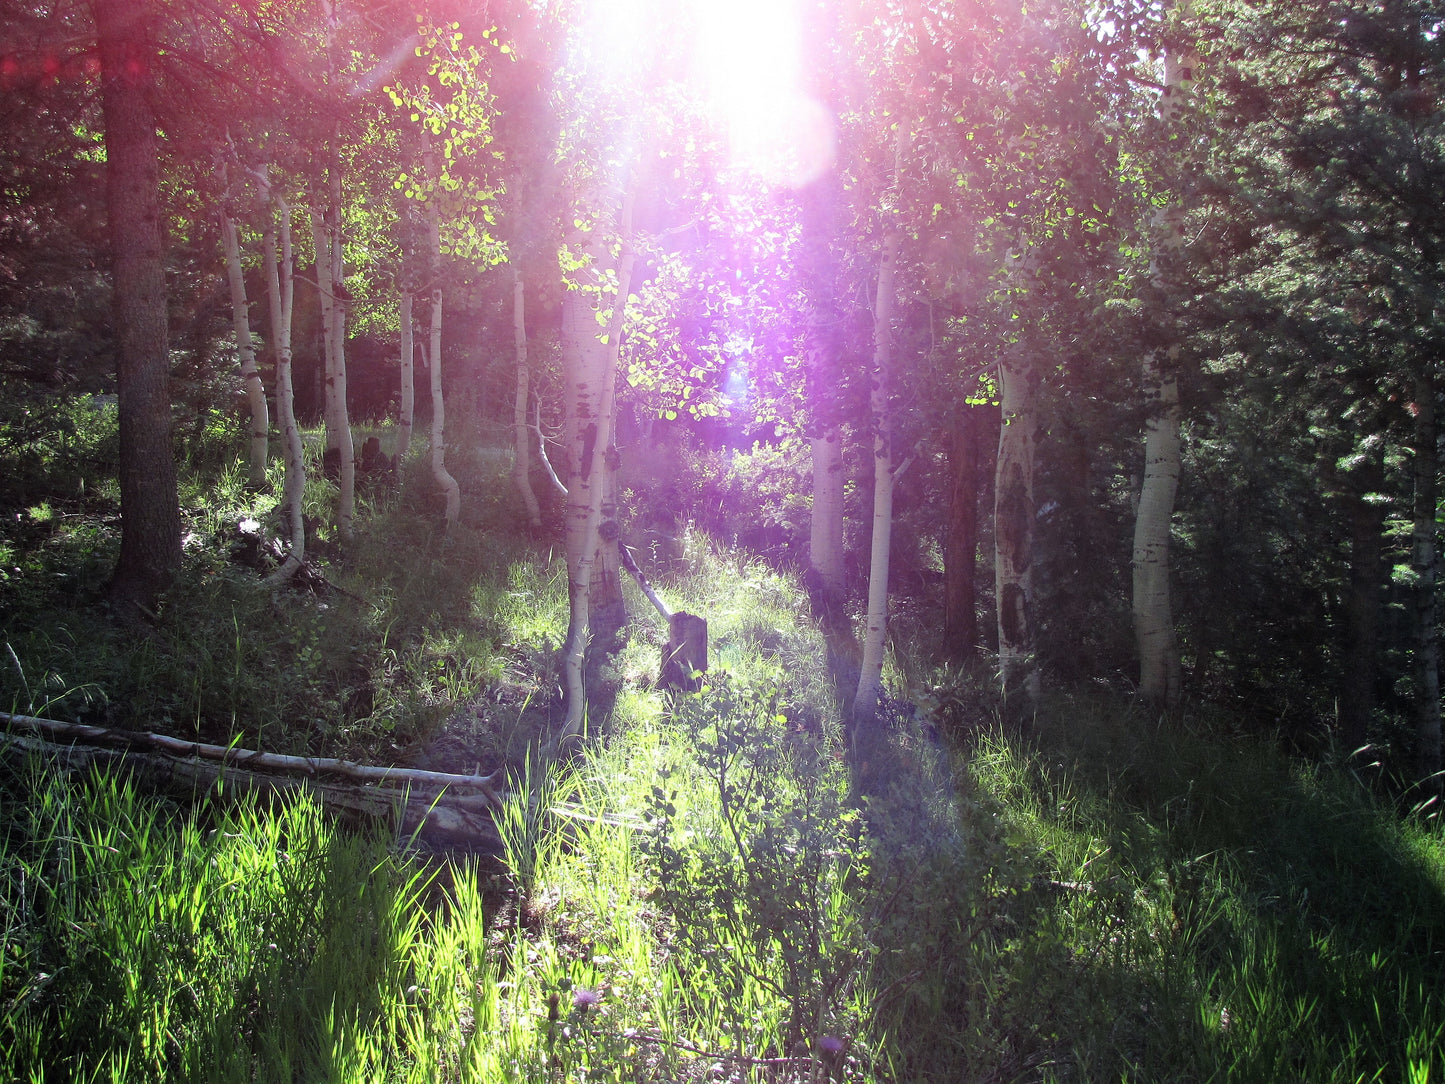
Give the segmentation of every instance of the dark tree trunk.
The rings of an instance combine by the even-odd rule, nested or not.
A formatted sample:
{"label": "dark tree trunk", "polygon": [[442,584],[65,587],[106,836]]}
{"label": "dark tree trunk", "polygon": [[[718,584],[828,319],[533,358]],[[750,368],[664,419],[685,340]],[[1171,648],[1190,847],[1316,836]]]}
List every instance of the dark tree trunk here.
{"label": "dark tree trunk", "polygon": [[977,559],[978,537],[979,421],[973,410],[963,410],[958,414],[955,424],[950,462],[953,471],[945,559],[945,639],[948,649],[955,659],[962,661],[977,656],[980,647],[977,613]]}
{"label": "dark tree trunk", "polygon": [[1438,608],[1436,599],[1438,458],[1434,376],[1428,371],[1417,378],[1415,407],[1414,568],[1416,579],[1416,662],[1417,684],[1416,729],[1416,769],[1421,780],[1432,777],[1441,770],[1441,722],[1439,664]]}
{"label": "dark tree trunk", "polygon": [[134,0],[92,0],[102,71],[102,94],[107,162],[107,200],[113,260],[114,315],[118,350],[119,462],[122,520],[121,554],[111,585],[112,600],[126,607],[148,608],[171,581],[181,562],[181,525],[171,433],[166,297],[160,207],[156,122],[148,95],[156,54],[146,35],[152,5]]}

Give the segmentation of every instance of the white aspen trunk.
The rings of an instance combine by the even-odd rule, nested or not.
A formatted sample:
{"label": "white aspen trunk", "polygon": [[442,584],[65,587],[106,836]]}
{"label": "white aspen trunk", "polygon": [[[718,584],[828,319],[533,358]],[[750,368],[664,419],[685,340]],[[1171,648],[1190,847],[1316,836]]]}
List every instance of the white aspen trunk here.
{"label": "white aspen trunk", "polygon": [[442,356],[441,352],[442,308],[440,218],[438,204],[440,185],[435,183],[438,176],[438,169],[428,131],[422,129],[422,152],[428,175],[434,184],[425,205],[431,304],[429,350],[432,414],[430,457],[432,473],[445,498],[446,527],[449,532],[458,524],[460,515],[460,491],[458,483],[448,470],[445,463],[445,412],[442,382]]}
{"label": "white aspen trunk", "polygon": [[349,416],[346,355],[345,351],[348,293],[344,285],[345,273],[342,226],[341,182],[339,161],[333,159],[330,175],[330,204],[329,211],[332,281],[335,298],[332,315],[331,333],[334,341],[335,383],[338,444],[340,455],[340,472],[337,522],[339,540],[345,544],[351,541],[355,502],[355,452]]}
{"label": "white aspen trunk", "polygon": [[[1145,431],[1144,467],[1133,544],[1133,614],[1140,665],[1139,695],[1147,701],[1168,707],[1177,702],[1180,692],[1180,664],[1174,629],[1170,591],[1170,544],[1171,522],[1181,470],[1181,409],[1178,384],[1170,363],[1174,357],[1154,349],[1143,359],[1142,374],[1149,410]],[[1193,75],[1194,58],[1170,54],[1165,57],[1165,80],[1159,115],[1166,129],[1174,120]],[[1172,202],[1157,211],[1154,222],[1160,236],[1150,273],[1157,283],[1163,279],[1158,255],[1176,257],[1182,250],[1182,209]],[[1179,10],[1187,19],[1190,3],[1185,0]]]}
{"label": "white aspen trunk", "polygon": [[431,319],[429,340],[430,386],[432,409],[432,421],[430,435],[430,462],[433,475],[445,498],[445,517],[447,530],[451,530],[459,522],[460,508],[460,486],[445,466],[445,409],[442,382],[441,360],[442,292],[439,285],[433,287],[431,299]]}
{"label": "white aspen trunk", "polygon": [[539,504],[530,482],[530,446],[527,408],[530,384],[525,319],[525,287],[520,268],[513,266],[513,323],[516,360],[516,378],[514,402],[514,461],[512,475],[526,508],[530,527],[540,528],[542,524]]}
{"label": "white aspen trunk", "polygon": [[830,640],[852,639],[842,611],[847,585],[843,540],[845,484],[842,431],[837,400],[842,349],[839,315],[837,311],[838,272],[832,249],[842,197],[841,185],[831,173],[801,192],[800,274],[809,312],[805,330],[806,398],[814,415],[811,443],[812,487],[809,551],[809,587],[815,604],[830,629]]}
{"label": "white aspen trunk", "polygon": [[1140,662],[1139,696],[1153,703],[1169,706],[1179,697],[1180,667],[1173,623],[1170,589],[1170,527],[1181,468],[1180,403],[1177,381],[1171,373],[1161,372],[1159,352],[1151,352],[1144,362],[1144,378],[1150,402],[1150,414],[1146,421],[1145,460],[1133,545],[1133,615]]}
{"label": "white aspen trunk", "polygon": [[1029,353],[1019,348],[1000,368],[1002,422],[996,468],[995,501],[995,570],[1000,681],[1005,697],[1020,690],[1030,702],[1038,699],[1041,684],[1034,654],[1034,632],[1031,614],[1034,505],[1035,408],[1037,379]]}
{"label": "white aspen trunk", "polygon": [[[596,550],[595,522],[600,520],[602,486],[599,480],[597,445],[601,424],[600,379],[597,362],[600,351],[596,342],[595,303],[576,285],[564,294],[562,321],[563,364],[569,386],[568,409],[565,423],[568,477],[564,527],[569,589],[569,624],[565,655],[565,675],[568,712],[561,739],[580,733],[586,721],[585,657],[589,630],[592,563]],[[580,270],[577,276],[595,286],[601,278],[594,266]],[[598,507],[597,521],[592,518],[592,504],[595,490]]]}
{"label": "white aspen trunk", "polygon": [[265,392],[257,365],[251,335],[248,306],[236,226],[230,214],[223,210],[221,214],[221,233],[226,260],[234,327],[242,379],[248,397],[250,429],[248,487],[259,490],[266,488],[269,429],[270,420]]}
{"label": "white aspen trunk", "polygon": [[413,317],[414,299],[410,289],[403,288],[399,300],[400,344],[400,407],[395,461],[398,470],[410,448],[414,423],[415,398],[414,375],[415,353],[413,330]]}
{"label": "white aspen trunk", "polygon": [[596,225],[588,251],[591,260],[578,276],[589,289],[573,288],[564,297],[564,347],[575,352],[568,370],[573,402],[570,426],[574,441],[566,514],[570,615],[565,667],[568,708],[559,743],[581,733],[586,714],[585,663],[590,624],[590,596],[598,562],[603,503],[607,488],[607,452],[612,442],[615,380],[626,302],[635,255],[631,242],[632,192],[627,193],[618,220],[623,249],[616,265],[616,292],[606,324],[605,338],[596,335],[597,317],[606,307],[608,248]]}
{"label": "white aspen trunk", "polygon": [[354,452],[346,404],[346,383],[344,356],[337,356],[342,334],[338,334],[338,326],[345,327],[338,319],[334,254],[329,228],[322,211],[313,208],[311,218],[316,271],[321,314],[323,348],[325,357],[325,418],[328,450],[339,458],[338,502],[336,525],[339,539],[349,542],[354,509]]}
{"label": "white aspen trunk", "polygon": [[[277,411],[282,431],[285,472],[282,503],[289,521],[291,544],[286,560],[267,581],[268,585],[279,583],[293,575],[305,561],[305,532],[303,514],[303,501],[306,477],[302,437],[295,417],[291,336],[294,289],[294,255],[292,250],[291,209],[284,199],[274,198],[275,208],[266,207],[267,222],[263,240],[272,341],[277,365],[276,388]],[[276,213],[280,219],[280,258],[278,267]]]}
{"label": "white aspen trunk", "polygon": [[[855,728],[864,729],[874,726],[882,689],[881,676],[886,644],[888,593],[893,497],[895,479],[888,400],[890,391],[893,345],[892,322],[896,299],[896,267],[900,240],[899,211],[895,206],[885,232],[880,260],[874,311],[874,366],[870,396],[870,409],[874,438],[874,493],[868,603],[861,665],[853,712]],[[895,195],[900,187],[903,158],[909,136],[907,126],[900,122],[895,147],[894,180]]]}
{"label": "white aspen trunk", "polygon": [[334,297],[331,271],[329,235],[324,220],[324,212],[316,206],[309,209],[314,255],[314,271],[318,292],[324,379],[323,417],[327,451],[333,453],[339,448],[335,408],[335,370],[333,324]]}

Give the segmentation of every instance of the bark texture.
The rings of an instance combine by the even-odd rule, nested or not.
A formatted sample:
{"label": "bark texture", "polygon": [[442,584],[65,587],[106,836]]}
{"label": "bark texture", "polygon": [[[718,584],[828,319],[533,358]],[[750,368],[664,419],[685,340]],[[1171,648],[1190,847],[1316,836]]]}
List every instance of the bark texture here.
{"label": "bark texture", "polygon": [[[460,518],[460,486],[445,465],[445,410],[442,377],[442,332],[443,306],[439,198],[440,184],[434,184],[425,206],[425,215],[430,288],[430,320],[429,353],[432,418],[430,449],[432,473],[445,498],[445,520],[448,531],[457,526]],[[422,152],[428,176],[435,182],[441,173],[428,132],[423,128],[421,140]]]}
{"label": "bark texture", "polygon": [[525,314],[525,284],[520,268],[513,266],[513,327],[516,371],[513,415],[514,433],[514,461],[512,474],[513,480],[523,500],[530,526],[537,530],[542,524],[539,503],[530,481],[530,434],[527,416],[530,382]]}
{"label": "bark texture", "polygon": [[[570,616],[565,664],[568,713],[559,741],[580,734],[587,712],[586,657],[591,630],[594,579],[618,575],[618,566],[604,560],[601,546],[616,552],[617,537],[603,538],[604,507],[609,489],[608,475],[617,465],[612,460],[615,379],[625,307],[635,255],[631,242],[632,195],[628,193],[615,217],[623,249],[614,262],[601,226],[595,226],[586,241],[587,261],[563,299],[563,344],[570,391],[567,432],[571,442],[571,464],[565,520],[569,581]],[[607,329],[600,337],[596,330],[600,322]],[[602,602],[611,596],[604,587]]]}
{"label": "bark texture", "polygon": [[270,418],[265,392],[257,364],[253,345],[237,228],[234,219],[224,209],[221,214],[221,230],[232,308],[233,324],[243,385],[246,390],[249,410],[248,485],[257,490],[266,488]]}
{"label": "bark texture", "polygon": [[1152,403],[1146,426],[1144,471],[1133,542],[1133,615],[1140,662],[1139,695],[1149,702],[1166,706],[1177,701],[1180,691],[1180,665],[1174,630],[1170,589],[1170,547],[1171,521],[1181,468],[1180,405],[1177,381],[1172,374],[1161,372],[1159,355],[1153,352],[1145,364],[1145,379]]}
{"label": "bark texture", "polygon": [[398,469],[410,449],[415,415],[415,388],[414,297],[409,288],[403,288],[399,300],[400,340],[400,403],[395,461]]}
{"label": "bark texture", "polygon": [[808,403],[812,417],[812,507],[809,556],[811,586],[815,605],[829,622],[840,619],[846,591],[846,572],[843,541],[845,479],[843,465],[843,444],[838,397],[842,352],[841,317],[836,304],[837,268],[832,246],[840,194],[830,172],[828,177],[809,186],[802,194],[802,237],[801,272],[809,310],[805,330],[806,374]]}
{"label": "bark texture", "polygon": [[[1141,367],[1148,409],[1145,438],[1144,469],[1133,543],[1133,614],[1140,665],[1139,695],[1146,701],[1165,707],[1175,704],[1180,696],[1180,662],[1174,629],[1170,584],[1170,544],[1171,522],[1181,470],[1181,408],[1178,382],[1171,367],[1178,354],[1157,349],[1147,352]],[[1158,237],[1150,271],[1156,285],[1167,288],[1163,264],[1176,264],[1183,250],[1183,210],[1176,197],[1158,210],[1153,221]],[[1198,58],[1174,49],[1165,56],[1164,88],[1160,106],[1161,123],[1166,132],[1175,121],[1193,77]],[[1178,6],[1181,19],[1189,18],[1190,2],[1186,0]]]}
{"label": "bark texture", "polygon": [[[888,585],[891,550],[892,512],[895,477],[889,411],[889,400],[893,358],[893,316],[896,303],[896,274],[901,231],[897,207],[893,207],[883,238],[873,316],[874,353],[870,395],[870,411],[873,434],[874,483],[868,603],[859,678],[854,703],[854,726],[860,729],[875,727],[882,688],[881,680],[887,635]],[[908,127],[900,122],[896,136],[893,189],[896,196],[901,177],[902,163],[909,139]]]}
{"label": "bark texture", "polygon": [[266,227],[262,234],[272,344],[276,363],[276,406],[282,433],[285,470],[282,507],[289,523],[290,545],[286,561],[268,580],[273,583],[280,583],[292,576],[304,564],[306,546],[303,507],[306,473],[302,435],[295,416],[291,336],[294,290],[294,256],[292,243],[291,208],[283,198],[271,196],[267,185]]}
{"label": "bark texture", "polygon": [[1416,668],[1415,757],[1418,778],[1430,781],[1430,789],[1439,791],[1442,750],[1440,694],[1438,608],[1436,593],[1438,574],[1437,520],[1439,457],[1435,399],[1436,389],[1432,372],[1427,371],[1417,376],[1415,389],[1413,570],[1415,575],[1416,607]]}
{"label": "bark texture", "polygon": [[1020,693],[1029,701],[1037,699],[1040,691],[1040,678],[1036,667],[1032,613],[1033,591],[1034,463],[1037,423],[1035,415],[1038,380],[1030,355],[1019,349],[1000,369],[1002,426],[1000,432],[995,485],[995,569],[1000,682],[1006,697]]}
{"label": "bark texture", "polygon": [[105,128],[107,204],[113,263],[113,305],[118,355],[119,467],[122,519],[121,551],[110,589],[112,600],[126,608],[149,609],[181,565],[181,523],[171,431],[167,313],[155,115],[149,99],[156,53],[148,37],[148,22],[154,15],[153,3],[132,0],[96,0],[92,3],[102,71],[102,100]]}
{"label": "bark texture", "polygon": [[339,168],[333,163],[325,212],[314,208],[311,215],[325,359],[325,412],[328,453],[336,457],[338,473],[337,534],[343,543],[350,542],[355,503],[355,452],[348,411],[345,351],[345,301],[339,232],[340,202]]}

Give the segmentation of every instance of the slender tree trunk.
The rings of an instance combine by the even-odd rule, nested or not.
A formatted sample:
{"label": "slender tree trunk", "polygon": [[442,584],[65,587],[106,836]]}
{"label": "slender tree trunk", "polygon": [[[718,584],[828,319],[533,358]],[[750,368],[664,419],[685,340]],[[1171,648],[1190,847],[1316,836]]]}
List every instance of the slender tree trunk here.
{"label": "slender tree trunk", "polygon": [[1434,375],[1429,369],[1417,376],[1415,393],[1413,566],[1416,584],[1416,662],[1417,696],[1415,726],[1416,772],[1422,780],[1431,779],[1431,790],[1440,790],[1437,774],[1441,769],[1442,744],[1440,699],[1438,609],[1436,593],[1438,575],[1437,518],[1439,464]]}
{"label": "slender tree trunk", "polygon": [[[306,474],[303,443],[294,408],[291,335],[294,291],[294,261],[291,226],[292,210],[284,199],[276,197],[265,207],[266,221],[263,242],[272,343],[276,361],[276,405],[282,432],[285,470],[282,505],[288,519],[291,541],[286,561],[269,580],[279,583],[294,574],[304,562],[306,545],[303,509]],[[278,264],[276,220],[279,212],[280,259]]]}
{"label": "slender tree trunk", "polygon": [[269,431],[270,422],[265,392],[257,365],[251,334],[249,312],[236,225],[230,214],[223,210],[221,214],[221,228],[232,306],[233,321],[242,378],[248,397],[250,426],[248,486],[259,491],[266,487]]}
{"label": "slender tree trunk", "polygon": [[[620,529],[618,521],[619,453],[614,440],[602,457],[602,501],[599,513],[596,562],[590,586],[588,624],[590,651],[586,679],[591,703],[608,709],[615,698],[615,685],[609,687],[603,675],[604,665],[618,654],[626,642],[627,614],[621,579]],[[615,414],[612,432],[616,431]]]}
{"label": "slender tree trunk", "polygon": [[843,539],[845,485],[842,431],[837,395],[842,349],[839,314],[836,307],[837,267],[831,250],[840,195],[832,175],[809,186],[802,194],[802,272],[809,310],[805,333],[808,399],[812,414],[812,504],[809,557],[811,585],[815,606],[832,625],[844,624],[842,614],[847,585]]}
{"label": "slender tree trunk", "polygon": [[343,543],[350,542],[355,498],[355,452],[349,420],[347,400],[347,378],[344,351],[344,302],[340,294],[342,268],[336,261],[337,244],[333,238],[331,222],[339,222],[339,172],[333,167],[334,182],[330,209],[326,212],[312,209],[312,225],[321,313],[323,346],[326,361],[325,408],[328,452],[337,457],[338,477],[337,534]]}
{"label": "slender tree trunk", "polygon": [[403,287],[399,300],[400,346],[400,407],[395,461],[398,470],[410,448],[414,423],[415,399],[414,371],[415,361],[414,332],[414,297],[410,289]]}
{"label": "slender tree trunk", "polygon": [[568,365],[572,404],[569,429],[573,442],[566,514],[570,615],[565,664],[568,713],[559,741],[580,734],[586,715],[585,660],[591,623],[592,580],[597,576],[603,505],[607,489],[607,453],[613,438],[615,377],[627,297],[635,254],[631,242],[632,194],[628,192],[618,217],[622,248],[616,271],[617,292],[610,302],[610,315],[605,316],[606,334],[600,339],[596,332],[597,316],[607,310],[606,286],[607,244],[596,226],[589,247],[589,265],[578,274],[581,282],[564,296],[564,347],[575,352]]}
{"label": "slender tree trunk", "polygon": [[1176,703],[1180,690],[1180,665],[1174,630],[1170,589],[1170,526],[1181,466],[1180,406],[1177,382],[1172,374],[1161,371],[1159,354],[1153,351],[1145,364],[1145,383],[1150,390],[1151,410],[1146,425],[1145,462],[1133,545],[1133,614],[1140,661],[1139,695],[1148,702],[1166,706]]}
{"label": "slender tree trunk", "polygon": [[339,440],[336,407],[334,340],[333,333],[335,298],[330,257],[331,248],[328,229],[324,220],[325,212],[321,207],[313,206],[310,211],[310,218],[315,262],[314,271],[318,289],[318,301],[320,312],[320,335],[323,358],[323,417],[326,433],[326,452],[332,456],[339,455]]}
{"label": "slender tree trunk", "polygon": [[[330,228],[332,283],[335,299],[332,313],[331,334],[333,338],[335,405],[337,420],[338,449],[341,457],[338,504],[338,537],[344,544],[351,541],[355,502],[355,451],[349,418],[348,377],[346,354],[346,325],[350,295],[345,286],[345,268],[342,221],[341,169],[338,157],[334,157],[329,172],[329,201],[328,216]],[[339,131],[335,137],[339,144]]]}
{"label": "slender tree trunk", "polygon": [[167,311],[155,118],[147,95],[156,53],[147,38],[147,21],[155,16],[152,3],[133,0],[96,0],[92,3],[102,72],[102,104],[105,128],[107,209],[113,253],[113,307],[118,351],[119,471],[122,519],[120,557],[109,589],[113,600],[128,607],[149,609],[182,564],[181,523],[171,432]]}
{"label": "slender tree trunk", "polygon": [[1000,680],[1005,697],[1020,691],[1029,702],[1037,700],[1041,689],[1034,651],[1032,557],[1035,513],[1033,488],[1036,420],[1035,409],[1038,380],[1030,353],[1020,348],[1000,368],[1002,426],[1000,433],[995,486],[995,567]]}
{"label": "slender tree trunk", "polygon": [[[1147,701],[1166,707],[1176,703],[1180,694],[1180,663],[1174,630],[1170,586],[1170,544],[1171,522],[1181,469],[1181,411],[1178,382],[1171,366],[1178,353],[1151,350],[1143,360],[1143,383],[1149,406],[1144,453],[1145,462],[1133,543],[1133,613],[1140,664],[1139,696]],[[1154,225],[1159,236],[1150,276],[1160,285],[1165,280],[1159,256],[1175,263],[1183,250],[1183,212],[1174,200],[1157,211]],[[1175,119],[1192,78],[1195,58],[1175,52],[1165,56],[1165,84],[1160,107],[1161,120],[1166,131]],[[1181,16],[1188,19],[1190,0],[1180,3]]]}
{"label": "slender tree trunk", "polygon": [[442,382],[441,347],[442,315],[442,292],[439,285],[432,290],[429,348],[432,419],[430,437],[430,460],[433,476],[445,497],[445,520],[448,531],[457,525],[460,514],[460,486],[445,466],[445,407]]}
{"label": "slender tree trunk", "polygon": [[525,315],[525,287],[520,268],[513,266],[513,322],[516,365],[516,376],[513,417],[514,425],[514,451],[513,480],[524,502],[530,526],[535,529],[542,526],[539,503],[530,482],[530,440],[527,412],[530,380]]}
{"label": "slender tree trunk", "polygon": [[955,659],[962,661],[976,656],[980,647],[977,613],[978,485],[978,429],[974,408],[964,408],[955,417],[950,463],[952,470],[949,525],[945,545],[945,607],[944,630],[948,649]]}
{"label": "slender tree trunk", "polygon": [[429,135],[423,128],[422,151],[428,175],[435,184],[425,206],[430,287],[431,313],[429,349],[432,416],[430,451],[433,476],[445,497],[446,526],[449,531],[458,524],[460,513],[460,490],[458,484],[445,465],[445,412],[442,382],[442,362],[441,341],[443,308],[440,224],[438,204],[440,185],[435,183],[440,174]]}
{"label": "slender tree trunk", "polygon": [[[895,478],[889,407],[893,346],[892,320],[896,301],[896,270],[901,229],[898,220],[899,210],[894,206],[884,234],[874,308],[874,357],[870,396],[871,423],[874,435],[874,483],[868,604],[859,679],[853,709],[854,727],[860,731],[874,727],[882,691],[881,676],[887,637],[888,584],[891,549],[892,508]],[[896,137],[893,187],[896,199],[902,176],[902,164],[909,137],[908,127],[900,121]]]}

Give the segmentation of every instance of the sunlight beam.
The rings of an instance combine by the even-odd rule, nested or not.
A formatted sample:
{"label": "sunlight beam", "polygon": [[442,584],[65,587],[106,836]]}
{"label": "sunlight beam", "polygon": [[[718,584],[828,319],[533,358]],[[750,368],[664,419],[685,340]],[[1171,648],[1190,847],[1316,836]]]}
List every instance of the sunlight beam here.
{"label": "sunlight beam", "polygon": [[774,183],[798,188],[817,178],[833,164],[836,125],[824,106],[804,92],[802,23],[797,0],[696,0],[698,7],[695,68],[711,111],[723,128],[734,163]]}

